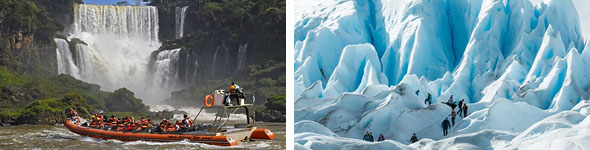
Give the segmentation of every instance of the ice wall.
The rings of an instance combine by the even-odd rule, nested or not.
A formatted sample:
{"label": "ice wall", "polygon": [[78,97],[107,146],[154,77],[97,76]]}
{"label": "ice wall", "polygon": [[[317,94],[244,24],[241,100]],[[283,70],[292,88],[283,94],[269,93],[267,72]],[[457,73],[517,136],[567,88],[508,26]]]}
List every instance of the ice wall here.
{"label": "ice wall", "polygon": [[[296,141],[298,148],[335,148],[345,145],[358,145],[363,148],[407,144],[413,132],[425,141],[400,148],[406,149],[477,148],[483,149],[506,148],[526,148],[526,144],[520,143],[529,139],[513,141],[523,133],[543,120],[567,111],[582,110],[580,105],[590,98],[590,77],[582,71],[590,69],[590,52],[581,35],[578,15],[572,1],[548,0],[534,4],[527,0],[447,0],[439,1],[417,0],[378,0],[364,1],[332,0],[324,1],[298,0],[295,13],[295,122],[301,122],[296,125]],[[449,137],[442,137],[441,121],[449,116],[450,107],[443,105],[452,94],[455,101],[464,99],[469,107],[469,116],[458,117]],[[396,142],[387,144],[363,142],[359,140],[366,131],[372,131],[375,138],[380,133]],[[434,105],[428,106],[423,103],[429,93]],[[569,130],[551,135],[566,136]],[[578,128],[572,127],[571,132],[581,132]],[[577,137],[575,142],[587,137]],[[303,127],[314,128],[307,131]]]}

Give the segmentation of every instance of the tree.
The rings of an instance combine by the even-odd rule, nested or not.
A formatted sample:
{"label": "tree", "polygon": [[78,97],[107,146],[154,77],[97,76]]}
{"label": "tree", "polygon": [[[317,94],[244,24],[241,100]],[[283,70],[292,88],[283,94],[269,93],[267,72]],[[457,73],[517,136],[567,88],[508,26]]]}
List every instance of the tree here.
{"label": "tree", "polygon": [[126,6],[130,4],[126,1],[119,1],[115,3],[117,4],[116,5],[122,6]]}

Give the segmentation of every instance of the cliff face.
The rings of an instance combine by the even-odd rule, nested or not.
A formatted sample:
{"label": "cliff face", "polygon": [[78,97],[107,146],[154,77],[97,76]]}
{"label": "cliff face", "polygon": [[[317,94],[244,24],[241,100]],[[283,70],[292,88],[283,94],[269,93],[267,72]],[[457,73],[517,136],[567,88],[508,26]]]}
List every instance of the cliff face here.
{"label": "cliff face", "polygon": [[46,0],[4,0],[0,2],[0,39],[0,65],[6,66],[11,70],[27,75],[42,77],[47,77],[56,74],[56,56],[55,51],[56,47],[52,39],[55,37],[55,33],[65,30],[63,25],[71,23],[72,14],[71,11],[73,0],[58,0],[54,1]]}
{"label": "cliff face", "polygon": [[[281,62],[285,62],[285,15],[284,10],[286,1],[225,1],[221,2],[205,0],[192,1],[184,0],[170,2],[153,2],[149,5],[158,6],[159,24],[159,37],[162,42],[162,47],[152,55],[152,63],[157,61],[157,56],[161,51],[182,48],[179,54],[176,67],[177,72],[176,76],[180,83],[185,83],[189,86],[193,84],[201,84],[203,80],[233,79],[242,80],[246,79],[249,65],[267,63],[271,60]],[[184,22],[182,39],[177,37],[179,24]],[[184,11],[178,11],[185,6],[189,7]],[[153,63],[151,71],[155,71]]]}
{"label": "cliff face", "polygon": [[23,74],[35,76],[43,76],[47,77],[56,73],[56,65],[55,44],[51,43],[39,43],[34,40],[36,40],[34,35],[23,35],[23,32],[18,32],[18,33],[10,35],[8,39],[8,44],[4,45],[0,49],[0,65],[6,66],[10,69],[18,72]]}

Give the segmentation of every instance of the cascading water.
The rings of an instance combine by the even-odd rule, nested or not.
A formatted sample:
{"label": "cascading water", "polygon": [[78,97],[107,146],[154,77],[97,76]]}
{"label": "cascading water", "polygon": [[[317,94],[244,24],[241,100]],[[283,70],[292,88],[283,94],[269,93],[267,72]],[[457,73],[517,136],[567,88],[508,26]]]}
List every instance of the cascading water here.
{"label": "cascading water", "polygon": [[158,17],[157,8],[152,6],[124,6],[102,5],[92,5],[80,4],[78,5],[74,5],[74,29],[76,33],[83,32],[95,34],[114,34],[123,37],[132,38],[141,38],[150,41],[158,41]]}
{"label": "cascading water", "polygon": [[194,65],[193,77],[197,75],[197,71],[199,66],[198,59],[198,57],[197,56],[193,57],[195,58],[195,61],[193,65]]}
{"label": "cascading water", "polygon": [[68,74],[76,78],[79,78],[79,70],[77,66],[74,63],[70,49],[66,40],[58,38],[54,39],[57,45],[56,53],[57,55],[58,73],[59,74]]}
{"label": "cascading water", "polygon": [[249,43],[244,44],[240,45],[239,49],[238,50],[238,62],[237,67],[238,65],[238,70],[240,70],[244,68],[246,63],[247,53],[247,48]]}
{"label": "cascading water", "polygon": [[80,68],[79,70],[69,69],[75,71],[63,71],[64,69],[59,69],[61,73],[67,73],[81,80],[101,85],[103,90],[112,91],[124,87],[129,89],[135,92],[137,97],[142,99],[149,104],[154,104],[162,100],[168,96],[170,91],[175,89],[152,86],[147,69],[151,52],[159,48],[161,44],[158,40],[158,15],[157,8],[152,6],[123,6],[101,5],[92,5],[80,4],[74,6],[74,22],[72,26],[71,38],[77,38],[88,44],[76,44],[76,65],[66,57],[72,57],[72,55],[66,53],[67,43],[63,40],[56,40],[56,44],[65,43],[65,48],[58,48],[58,58],[62,57],[65,59],[58,59],[59,68],[67,68],[69,62],[75,66],[70,68]]}
{"label": "cascading water", "polygon": [[178,65],[180,48],[176,49],[168,50],[164,50],[158,53],[156,60],[154,64],[155,69],[154,74],[154,84],[167,88],[170,87],[176,87],[176,82],[178,78],[178,72],[177,67]]}
{"label": "cascading water", "polygon": [[189,6],[186,6],[182,7],[176,7],[175,9],[176,31],[175,38],[178,39],[182,38],[183,37],[184,27],[184,19],[186,14],[186,10],[187,10]]}

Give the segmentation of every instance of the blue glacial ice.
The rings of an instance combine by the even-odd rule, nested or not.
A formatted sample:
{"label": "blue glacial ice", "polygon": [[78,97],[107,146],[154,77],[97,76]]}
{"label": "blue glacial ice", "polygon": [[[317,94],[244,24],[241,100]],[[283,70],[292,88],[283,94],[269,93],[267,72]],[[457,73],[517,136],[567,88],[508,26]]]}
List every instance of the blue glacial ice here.
{"label": "blue glacial ice", "polygon": [[[590,114],[590,74],[586,73],[590,68],[590,42],[584,42],[576,9],[571,0],[546,0],[534,3],[528,0],[302,0],[295,0],[295,21],[295,149],[372,149],[376,148],[423,149],[541,149],[549,148],[564,149],[588,149]],[[441,121],[450,116],[451,108],[444,104],[453,94],[455,102],[463,98],[469,108],[468,117],[457,116],[455,124],[446,137],[442,135]],[[361,140],[366,131],[372,131],[375,138],[382,133],[387,140],[383,142],[367,142]],[[420,142],[410,143],[409,139],[414,132],[419,138]],[[423,102],[430,93],[433,104],[429,106]]]}

